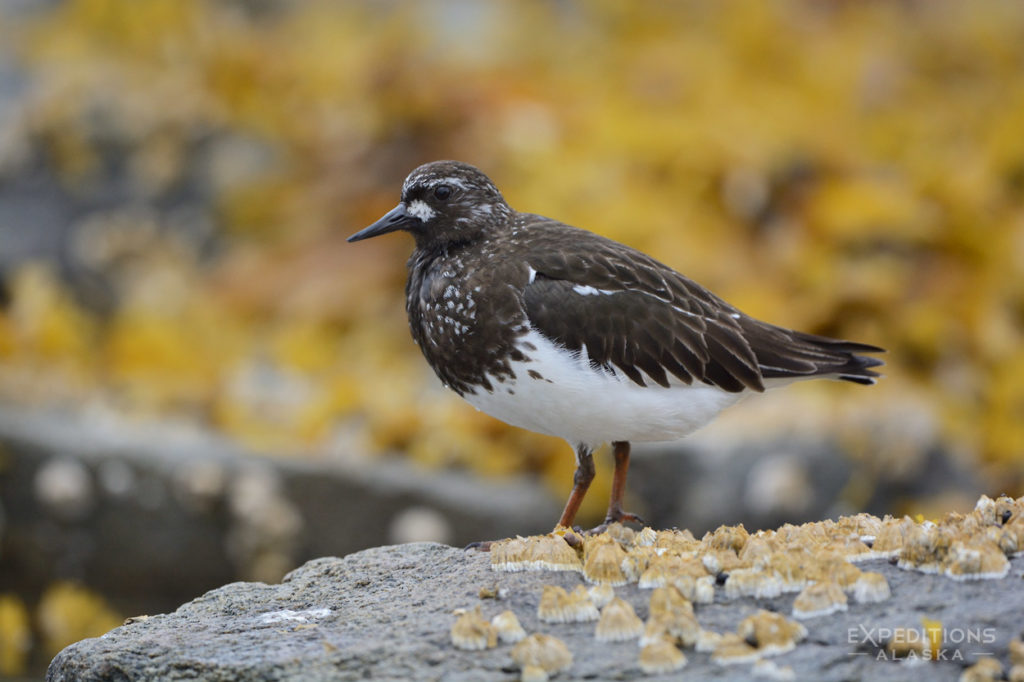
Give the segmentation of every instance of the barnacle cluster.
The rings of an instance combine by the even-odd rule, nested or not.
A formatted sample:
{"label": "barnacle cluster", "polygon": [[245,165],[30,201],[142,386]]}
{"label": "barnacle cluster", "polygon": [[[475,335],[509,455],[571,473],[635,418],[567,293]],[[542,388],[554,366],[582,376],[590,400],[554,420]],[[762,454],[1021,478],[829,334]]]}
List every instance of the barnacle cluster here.
{"label": "barnacle cluster", "polygon": [[543,589],[537,612],[538,619],[544,622],[554,623],[585,622],[598,620],[599,612],[586,588],[578,584],[571,594],[560,586],[546,585]]}
{"label": "barnacle cluster", "polygon": [[1011,668],[1008,675],[1010,682],[1024,682],[1024,632],[1009,643],[1009,651]]}
{"label": "barnacle cluster", "polygon": [[580,548],[573,549],[559,533],[527,538],[518,537],[493,543],[491,554],[492,568],[497,571],[544,570],[578,570],[586,581],[598,587],[636,583],[642,590],[673,586],[690,602],[705,603],[713,601],[717,582],[724,583],[720,590],[726,600],[747,597],[770,598],[786,593],[799,593],[796,615],[820,615],[844,608],[849,594],[859,602],[881,601],[890,595],[884,575],[860,569],[862,561],[896,557],[900,568],[940,574],[959,580],[1005,577],[1009,568],[1007,557],[1024,550],[1024,498],[982,496],[969,514],[951,513],[939,521],[863,514],[751,533],[740,526],[723,526],[697,540],[689,531],[644,529],[633,534],[614,523],[607,532],[585,538]]}
{"label": "barnacle cluster", "polygon": [[[949,514],[939,521],[859,515],[750,533],[742,526],[723,526],[697,540],[689,531],[643,529],[637,533],[614,523],[604,532],[568,543],[565,528],[542,537],[506,539],[492,544],[491,563],[494,571],[569,570],[579,572],[584,580],[570,592],[560,586],[544,585],[538,608],[538,620],[555,623],[597,621],[595,636],[600,641],[638,640],[640,669],[651,674],[677,671],[686,662],[681,647],[711,653],[711,660],[722,665],[757,662],[792,649],[808,634],[805,626],[778,613],[760,611],[742,621],[734,632],[715,632],[702,628],[693,605],[721,599],[770,598],[793,593],[792,617],[803,620],[846,610],[850,599],[860,603],[884,601],[892,594],[883,574],[862,569],[863,562],[885,558],[897,562],[901,568],[944,575],[957,580],[999,578],[1007,575],[1008,557],[1024,549],[1024,499],[981,497],[970,514]],[[628,584],[651,590],[645,623],[629,603],[615,596],[615,587]],[[926,637],[894,637],[887,645],[893,657],[916,657],[927,647]],[[763,665],[766,676],[787,679],[793,674],[790,668]],[[1024,643],[1016,643],[1019,655],[1024,658]]]}
{"label": "barnacle cluster", "polygon": [[895,532],[902,538],[902,546],[898,554],[898,565],[902,568],[929,573],[939,573],[956,580],[969,580],[1004,577],[1010,571],[1007,557],[1024,551],[1024,498],[1013,499],[1007,496],[994,499],[982,495],[973,511],[967,514],[951,513],[937,523],[928,521],[916,523],[906,518],[895,524]]}
{"label": "barnacle cluster", "polygon": [[509,655],[520,666],[522,682],[544,682],[551,676],[569,667],[572,663],[572,655],[564,642],[555,637],[540,633],[535,633],[528,636],[514,613],[510,609],[499,613],[489,622],[482,617],[479,606],[471,610],[458,609],[455,613],[457,617],[450,631],[451,643],[457,648],[469,651],[478,651],[495,647],[500,642],[504,644],[514,644]]}

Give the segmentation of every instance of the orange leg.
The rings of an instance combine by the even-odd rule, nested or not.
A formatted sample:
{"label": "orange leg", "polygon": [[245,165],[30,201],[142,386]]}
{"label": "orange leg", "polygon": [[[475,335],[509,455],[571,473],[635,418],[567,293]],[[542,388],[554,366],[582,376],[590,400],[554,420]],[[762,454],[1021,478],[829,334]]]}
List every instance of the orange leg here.
{"label": "orange leg", "polygon": [[615,463],[612,484],[612,489],[607,513],[603,526],[615,522],[625,522],[630,521],[643,524],[644,520],[635,514],[623,511],[622,504],[625,491],[625,485],[628,472],[630,452],[630,443],[625,441],[617,441],[612,443]]}
{"label": "orange leg", "polygon": [[587,446],[579,445],[576,452],[577,460],[577,467],[575,471],[573,481],[574,485],[557,525],[571,528],[577,512],[595,475],[595,469],[591,450]]}

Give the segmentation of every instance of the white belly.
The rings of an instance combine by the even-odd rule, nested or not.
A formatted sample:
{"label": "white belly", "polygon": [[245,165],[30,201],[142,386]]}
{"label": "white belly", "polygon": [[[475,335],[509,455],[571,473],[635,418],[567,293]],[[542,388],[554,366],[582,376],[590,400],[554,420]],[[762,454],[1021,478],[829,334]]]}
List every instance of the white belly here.
{"label": "white belly", "polygon": [[[476,394],[465,394],[465,399],[480,410],[507,423],[536,432],[562,437],[574,445],[583,444],[593,447],[609,441],[665,441],[678,439],[707,424],[725,408],[737,402],[744,394],[727,392],[703,383],[673,385],[666,389],[649,380],[644,388],[621,374],[596,371],[590,367],[585,354],[577,356],[551,342],[536,331],[532,331],[521,340],[520,348],[531,361],[512,364],[516,378],[502,383],[491,377],[492,393],[479,388]],[[532,351],[524,342],[531,344],[537,349]],[[531,371],[541,377],[530,376]]]}

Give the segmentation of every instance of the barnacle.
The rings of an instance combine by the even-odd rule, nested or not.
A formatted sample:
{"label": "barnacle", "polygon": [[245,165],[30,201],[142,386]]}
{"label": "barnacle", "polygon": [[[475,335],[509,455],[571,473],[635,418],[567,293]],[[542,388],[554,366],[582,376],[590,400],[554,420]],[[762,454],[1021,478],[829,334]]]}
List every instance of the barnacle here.
{"label": "barnacle", "polygon": [[514,572],[529,570],[580,571],[582,566],[576,553],[561,536],[554,534],[513,538],[492,543],[490,550],[492,570]]}
{"label": "barnacle", "polygon": [[521,537],[517,537],[494,542],[490,546],[490,559],[492,570],[499,571],[515,572],[526,570],[532,567],[528,558],[528,539]]}
{"label": "barnacle", "polygon": [[720,633],[709,630],[701,629],[698,633],[694,643],[694,647],[696,651],[704,653],[709,653],[715,650],[722,641],[725,635]]}
{"label": "barnacle", "polygon": [[891,597],[891,593],[890,588],[886,579],[882,574],[875,572],[862,572],[853,586],[852,593],[855,600],[861,603],[867,603],[883,601]]}
{"label": "barnacle", "polygon": [[793,682],[796,678],[795,672],[791,666],[779,666],[775,661],[767,660],[759,660],[753,664],[751,671],[752,676],[759,679],[773,680],[777,682]]}
{"label": "barnacle", "polygon": [[928,640],[919,629],[900,627],[894,629],[890,638],[886,645],[886,651],[892,656],[898,658],[915,658],[920,659],[928,648]]}
{"label": "barnacle", "polygon": [[665,617],[650,616],[645,624],[644,631],[639,640],[639,643],[641,647],[664,640],[669,640],[675,642],[675,638],[668,633],[669,619]]}
{"label": "barnacle", "polygon": [[926,522],[919,524],[915,524],[908,529],[904,538],[904,546],[899,554],[898,567],[906,569],[911,569],[926,573],[942,573],[944,560],[954,540],[954,533],[951,528],[939,526],[931,522]]}
{"label": "barnacle", "polygon": [[852,533],[862,542],[868,544],[874,543],[875,540],[884,523],[882,519],[867,513],[860,513],[855,515],[842,517],[836,523],[837,530],[843,533]]}
{"label": "barnacle", "polygon": [[747,663],[751,663],[759,659],[762,654],[758,649],[752,646],[736,633],[725,633],[721,638],[711,654],[711,661],[721,665],[731,665]]}
{"label": "barnacle", "polygon": [[481,616],[480,608],[477,607],[471,611],[466,611],[461,614],[453,625],[450,632],[452,644],[457,648],[465,650],[482,650],[496,646],[497,640],[497,634],[495,628]]}
{"label": "barnacle", "polygon": [[695,603],[700,603],[705,604],[714,602],[715,586],[715,577],[709,575],[697,577],[688,574],[684,574],[675,578],[672,583],[686,598]]}
{"label": "barnacle", "polygon": [[824,550],[839,555],[848,561],[855,562],[874,558],[872,551],[859,537],[852,535],[845,538],[838,539],[825,545]]}
{"label": "barnacle", "polygon": [[633,546],[635,541],[636,531],[620,523],[616,522],[608,525],[604,530],[604,534],[620,543],[624,548]]}
{"label": "barnacle", "polygon": [[[1007,541],[1007,547],[1002,548],[1007,555],[1024,552],[1024,513],[1017,513],[1003,528],[1003,532],[1010,536],[1011,540]],[[1008,547],[1012,551],[1006,551]]]}
{"label": "barnacle", "polygon": [[658,533],[649,527],[644,527],[641,531],[637,532],[633,539],[633,543],[634,547],[653,547],[658,538]]}
{"label": "barnacle", "polygon": [[1004,495],[994,500],[986,495],[982,495],[977,502],[975,506],[974,512],[984,524],[991,525],[1003,525],[1013,516],[1015,511],[1019,511],[1019,507],[1014,499]]}
{"label": "barnacle", "polygon": [[649,546],[634,547],[629,550],[621,565],[621,569],[628,582],[637,582],[653,563],[657,562],[662,550]]}
{"label": "barnacle", "polygon": [[992,578],[996,579],[1005,577],[1009,571],[1010,565],[1004,553],[996,544],[982,540],[969,545],[960,541],[954,542],[947,555],[944,562],[944,574],[956,580],[968,580]]}
{"label": "barnacle", "polygon": [[667,554],[653,560],[645,571],[639,576],[638,587],[645,589],[660,587],[670,584],[680,576],[688,575],[697,578],[709,575],[702,560],[692,557],[682,557],[675,555]]}
{"label": "barnacle", "polygon": [[1020,547],[1018,535],[1015,529],[1009,525],[1001,527],[989,526],[984,529],[982,536],[985,540],[994,544],[1007,556],[1012,556],[1018,552]]}
{"label": "barnacle", "polygon": [[644,673],[649,675],[666,674],[677,671],[684,667],[686,663],[686,656],[670,640],[660,639],[643,646],[639,655],[638,662],[641,669]]}
{"label": "barnacle", "polygon": [[615,596],[614,590],[610,585],[605,584],[601,585],[594,585],[587,590],[590,600],[599,610],[609,603]]}
{"label": "barnacle", "polygon": [[807,629],[801,624],[787,619],[780,614],[762,610],[745,619],[737,626],[737,634],[748,643],[756,647],[761,654],[766,656],[784,653],[795,648],[796,644],[807,636]]}
{"label": "barnacle", "polygon": [[740,560],[735,550],[731,549],[715,549],[705,552],[701,557],[702,561],[707,573],[714,575],[725,573],[744,566],[744,562]]}
{"label": "barnacle", "polygon": [[499,640],[504,643],[515,643],[520,641],[525,638],[526,634],[514,612],[507,610],[492,618],[491,624],[495,631]]}
{"label": "barnacle", "polygon": [[1024,638],[1019,637],[1010,641],[1008,647],[1010,663],[1015,666],[1024,665]]}
{"label": "barnacle", "polygon": [[724,593],[727,597],[732,599],[751,596],[759,598],[771,598],[779,596],[782,592],[783,585],[782,581],[777,574],[771,571],[749,568],[751,569],[737,569],[730,572],[724,586]]}
{"label": "barnacle", "polygon": [[759,568],[768,562],[775,549],[772,542],[766,535],[759,532],[758,534],[751,536],[738,552],[738,557],[743,563],[755,568]]}
{"label": "barnacle", "polygon": [[658,531],[654,547],[679,555],[691,554],[696,552],[701,546],[701,542],[695,539],[689,530],[670,529],[672,530],[666,530]]}
{"label": "barnacle", "polygon": [[705,546],[711,549],[731,550],[734,552],[740,552],[750,537],[742,524],[735,526],[719,526],[716,530],[705,535],[702,541]]}
{"label": "barnacle", "polygon": [[582,622],[596,620],[599,615],[586,590],[582,585],[578,585],[570,595],[563,587],[553,585],[545,585],[538,606],[537,615],[542,622],[557,623]]}
{"label": "barnacle", "polygon": [[539,668],[549,675],[565,670],[571,666],[573,659],[571,652],[563,641],[555,637],[539,633],[535,633],[525,638],[513,647],[510,654],[513,660],[524,670],[528,667],[534,667]]}
{"label": "barnacle", "polygon": [[531,538],[532,542],[528,543],[528,560],[532,560],[534,567],[542,570],[561,571],[579,571],[583,569],[576,551],[569,546],[560,535],[551,534]]}
{"label": "barnacle", "polygon": [[674,587],[656,588],[652,594],[649,607],[649,617],[643,641],[648,642],[661,635],[667,635],[675,639],[684,646],[691,646],[695,643],[700,632],[700,628],[694,614],[692,604]]}
{"label": "barnacle", "polygon": [[1003,679],[1003,667],[1001,662],[997,659],[993,657],[983,657],[974,664],[964,670],[959,677],[959,682],[994,682]]}
{"label": "barnacle", "polygon": [[623,561],[626,557],[626,553],[618,542],[605,535],[599,535],[591,538],[587,538],[584,543],[584,559],[583,574],[586,580],[594,584],[605,584],[616,586],[626,584],[627,580],[622,568]]}
{"label": "barnacle", "polygon": [[600,618],[596,626],[595,637],[600,641],[623,641],[639,637],[644,632],[644,623],[635,613],[631,605],[620,598],[614,598],[601,611]]}
{"label": "barnacle", "polygon": [[904,537],[910,527],[915,525],[912,519],[906,517],[898,520],[890,517],[886,517],[876,535],[871,546],[873,556],[877,558],[888,558],[899,555],[904,545]]}
{"label": "barnacle", "polygon": [[653,589],[649,602],[649,614],[651,618],[666,616],[671,618],[683,613],[692,615],[694,611],[691,602],[675,586],[666,586]]}
{"label": "barnacle", "polygon": [[816,561],[811,564],[808,571],[808,579],[816,581],[833,581],[846,591],[850,591],[863,571],[836,554],[818,556]]}
{"label": "barnacle", "polygon": [[548,682],[550,675],[544,668],[534,665],[528,665],[521,668],[520,682]]}
{"label": "barnacle", "polygon": [[788,552],[779,552],[772,556],[769,564],[770,570],[778,577],[784,592],[800,591],[809,585],[809,581],[804,557]]}
{"label": "barnacle", "polygon": [[845,611],[847,607],[847,598],[838,584],[828,581],[821,581],[813,584],[805,588],[794,600],[792,612],[793,616],[802,619],[825,615],[839,611]]}

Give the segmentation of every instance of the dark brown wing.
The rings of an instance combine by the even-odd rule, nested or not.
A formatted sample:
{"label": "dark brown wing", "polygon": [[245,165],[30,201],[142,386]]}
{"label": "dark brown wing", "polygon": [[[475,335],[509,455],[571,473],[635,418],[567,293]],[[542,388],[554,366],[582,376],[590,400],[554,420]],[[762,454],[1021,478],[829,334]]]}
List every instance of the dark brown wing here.
{"label": "dark brown wing", "polygon": [[881,362],[854,353],[880,351],[874,347],[790,331],[750,318],[684,276],[638,251],[599,236],[535,216],[530,223],[530,250],[525,256],[534,273],[524,292],[525,310],[533,328],[573,352],[585,350],[595,370],[616,368],[638,384],[646,385],[644,374],[658,385],[669,386],[669,374],[688,384],[696,380],[736,393],[745,389],[763,391],[765,378],[802,377],[825,374],[869,384],[877,374],[867,369]]}

